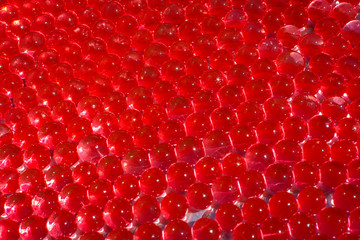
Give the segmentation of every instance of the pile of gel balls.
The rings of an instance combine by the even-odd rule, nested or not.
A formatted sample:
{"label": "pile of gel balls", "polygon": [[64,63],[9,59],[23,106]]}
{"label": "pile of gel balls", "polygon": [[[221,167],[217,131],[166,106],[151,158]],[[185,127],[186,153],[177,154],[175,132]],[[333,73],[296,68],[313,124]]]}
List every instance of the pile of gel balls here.
{"label": "pile of gel balls", "polygon": [[360,240],[360,19],[360,0],[53,0],[0,0],[0,240],[7,240],[252,240]]}

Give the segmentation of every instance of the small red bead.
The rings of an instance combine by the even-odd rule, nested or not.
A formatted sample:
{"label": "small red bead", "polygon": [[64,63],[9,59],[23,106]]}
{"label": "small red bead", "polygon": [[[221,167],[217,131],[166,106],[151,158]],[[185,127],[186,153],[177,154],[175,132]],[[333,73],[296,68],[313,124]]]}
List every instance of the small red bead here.
{"label": "small red bead", "polygon": [[69,137],[70,138],[75,142],[79,142],[86,136],[90,135],[92,132],[91,123],[88,119],[79,117],[77,117],[73,119],[67,124],[67,133]]}
{"label": "small red bead", "polygon": [[183,96],[177,96],[170,99],[167,104],[167,111],[169,118],[173,119],[177,119],[181,121],[185,120],[188,116],[194,112],[193,106],[192,105],[190,99]]}
{"label": "small red bead", "polygon": [[332,237],[336,236],[340,236],[339,235],[347,230],[348,222],[348,218],[345,212],[338,208],[334,207],[328,207],[330,208],[325,208],[319,212],[317,222],[318,227],[320,232],[327,235]]}
{"label": "small red bead", "polygon": [[38,144],[35,144],[26,149],[26,150],[24,154],[24,161],[25,165],[29,168],[32,168],[43,169],[50,164],[51,159],[50,150],[46,147],[42,145]]}
{"label": "small red bead", "polygon": [[97,171],[99,175],[100,178],[104,178],[112,182],[115,181],[116,177],[123,174],[123,170],[121,164],[121,162],[117,157],[113,156],[106,156],[100,160],[97,167]]}
{"label": "small red bead", "polygon": [[2,168],[0,171],[0,189],[3,194],[10,194],[15,192],[19,187],[19,173],[15,170],[11,168]]}
{"label": "small red bead", "polygon": [[[15,145],[11,144],[6,144],[0,148],[0,166],[3,168],[16,168],[20,167],[23,163],[24,161],[23,157],[23,153],[21,149]],[[50,154],[49,156],[49,161],[50,159]]]}
{"label": "small red bead", "polygon": [[88,189],[87,194],[89,199],[89,203],[95,205],[99,207],[103,207],[106,203],[106,202],[114,197],[114,193],[113,188],[111,182],[105,179],[97,179],[91,183]]}
{"label": "small red bead", "polygon": [[110,135],[107,140],[107,144],[110,152],[116,155],[121,156],[122,156],[131,149],[132,149],[134,145],[133,140],[130,134],[127,132],[123,130],[117,130],[110,134]]}
{"label": "small red bead", "polygon": [[115,228],[107,235],[106,240],[115,240],[119,239],[124,240],[133,240],[133,235],[130,231],[125,228]]}
{"label": "small red bead", "polygon": [[269,83],[263,79],[260,78],[260,75],[259,79],[255,79],[252,81],[247,82],[244,87],[244,92],[247,100],[253,102],[259,103],[260,104],[264,103],[267,99],[271,97],[271,91]]}
{"label": "small red bead", "polygon": [[93,134],[94,135],[89,135],[83,138],[79,143],[77,147],[79,156],[81,160],[86,161],[92,163],[98,163],[99,160],[103,157],[107,155],[109,151],[107,147],[106,140],[102,136]]}
{"label": "small red bead", "polygon": [[20,221],[26,218],[31,215],[33,211],[31,205],[31,198],[29,195],[22,193],[15,193],[9,197],[5,202],[4,207],[5,212],[8,218],[15,221]]}
{"label": "small red bead", "polygon": [[258,143],[260,144],[255,144],[250,146],[247,151],[245,155],[245,158],[248,168],[252,170],[256,170],[263,171],[271,164],[275,161],[273,152],[271,148],[264,144]]}
{"label": "small red bead", "polygon": [[31,195],[35,195],[37,192],[46,187],[46,185],[44,175],[42,171],[38,169],[28,169],[21,173],[21,174],[19,178],[19,189],[26,193],[30,194]]}
{"label": "small red bead", "polygon": [[92,126],[93,132],[107,138],[113,132],[119,129],[117,117],[112,113],[108,112],[101,112],[96,115],[92,120]]}
{"label": "small red bead", "polygon": [[261,223],[268,217],[269,213],[268,207],[265,201],[259,198],[253,197],[255,198],[250,198],[246,200],[242,207],[242,213],[243,217],[247,222],[256,223]]}
{"label": "small red bead", "polygon": [[46,123],[51,122],[53,121],[53,117],[51,115],[51,111],[49,107],[45,106],[36,106],[29,111],[28,117],[30,121],[31,124],[36,127],[39,128]]}
{"label": "small red bead", "polygon": [[241,177],[246,168],[246,163],[244,159],[241,155],[234,153],[230,153],[222,159],[222,171],[225,176],[231,176],[237,178]]}
{"label": "small red bead", "polygon": [[164,218],[168,220],[181,219],[186,215],[188,208],[188,204],[186,198],[182,195],[178,193],[174,192],[170,193],[169,193],[162,199],[161,204],[161,213]]}
{"label": "small red bead", "polygon": [[25,149],[29,147],[34,144],[38,143],[37,129],[31,125],[30,125],[25,124],[20,126],[15,130],[13,138],[13,142],[20,147]]}
{"label": "small red bead", "polygon": [[291,236],[297,239],[305,239],[309,238],[314,234],[316,233],[316,224],[315,220],[312,216],[305,213],[296,213],[289,219],[289,223],[288,223]]}
{"label": "small red bead", "polygon": [[235,227],[236,225],[242,221],[242,217],[240,208],[235,205],[231,204],[222,204],[217,210],[215,214],[215,219],[219,224],[222,230],[225,231],[232,231]]}
{"label": "small red bead", "polygon": [[55,165],[50,168],[50,169],[46,171],[45,178],[47,186],[59,192],[62,188],[68,184],[73,182],[72,173],[70,167],[63,165]]}
{"label": "small red bead", "polygon": [[199,182],[208,183],[212,183],[216,178],[220,176],[222,172],[220,163],[216,159],[209,157],[203,157],[205,158],[201,158],[196,164],[195,167],[195,171],[196,177]]}
{"label": "small red bead", "polygon": [[38,132],[38,135],[40,142],[47,146],[51,149],[55,149],[56,145],[62,142],[67,140],[66,132],[66,128],[62,123],[53,121],[55,122],[49,122],[42,125]]}
{"label": "small red bead", "polygon": [[136,149],[131,150],[126,154],[125,155],[122,161],[122,166],[123,168],[125,173],[129,174],[133,174],[137,176],[140,176],[146,169],[150,167],[150,163],[148,154],[144,149],[138,148],[134,148]]}
{"label": "small red bead", "polygon": [[289,232],[288,227],[285,221],[275,217],[272,217],[265,220],[261,228],[263,235],[265,236],[264,239],[270,239],[268,240],[275,239],[288,239],[289,237]]}
{"label": "small red bead", "polygon": [[190,207],[195,210],[203,210],[210,206],[213,201],[213,197],[211,189],[206,185],[203,183],[193,183],[187,190],[187,200],[188,202]]}
{"label": "small red bead", "polygon": [[320,177],[319,175],[319,171],[317,167],[314,163],[307,161],[301,161],[294,165],[293,171],[294,181],[294,182],[298,187],[302,188],[306,186],[312,186],[316,185],[319,181]]}
{"label": "small red bead", "polygon": [[137,81],[139,85],[144,87],[149,88],[153,87],[160,79],[160,73],[158,69],[154,67],[148,66],[150,67],[145,67],[140,70],[138,74],[138,79]]}
{"label": "small red bead", "polygon": [[228,203],[233,203],[237,201],[239,199],[240,195],[240,190],[238,184],[238,183],[234,177],[228,176],[221,176],[216,179],[213,183],[212,188],[214,198],[214,202],[219,205],[225,204]]}
{"label": "small red bead", "polygon": [[134,220],[139,224],[143,224],[149,222],[153,222],[159,218],[160,214],[160,209],[159,204],[155,198],[151,196],[147,195],[142,196],[136,200],[133,206]]}
{"label": "small red bead", "polygon": [[297,199],[299,206],[300,211],[307,213],[313,214],[317,214],[322,208],[324,208],[326,203],[326,199],[324,194],[319,188],[311,186],[308,186],[301,190],[297,198]]}
{"label": "small red bead", "polygon": [[133,175],[127,174],[123,174],[116,179],[113,186],[114,188],[115,196],[127,199],[128,200],[132,200],[136,198],[140,193],[140,189],[138,179]]}
{"label": "small red bead", "polygon": [[120,227],[124,227],[131,223],[133,219],[132,207],[130,203],[126,200],[121,198],[115,198],[108,201],[104,208],[103,216],[105,223],[109,226],[113,228]]}
{"label": "small red bead", "polygon": [[203,239],[215,240],[219,239],[220,235],[220,230],[219,226],[217,222],[209,218],[201,218],[195,222],[192,228],[192,231],[193,239],[198,240],[205,240]]}
{"label": "small red bead", "polygon": [[348,163],[357,157],[358,153],[358,151],[354,143],[348,140],[340,140],[336,142],[331,146],[331,158],[332,160],[340,162],[346,164]]}
{"label": "small red bead", "polygon": [[264,120],[265,116],[264,110],[263,110],[262,106],[256,103],[252,102],[245,102],[240,104],[237,108],[237,113],[239,124],[244,125],[250,126],[251,127],[255,126],[263,120]]}
{"label": "small red bead", "polygon": [[229,136],[227,134],[220,130],[214,130],[209,133],[205,136],[203,140],[204,148],[206,155],[216,158],[221,158],[225,156],[232,148],[232,147]]}
{"label": "small red bead", "polygon": [[269,165],[266,169],[264,173],[268,189],[273,192],[284,191],[290,189],[293,182],[293,177],[291,169],[288,166],[284,164],[279,163],[276,163]]}
{"label": "small red bead", "polygon": [[250,239],[259,240],[264,239],[260,230],[255,223],[244,222],[239,224],[235,227],[233,235],[234,239]]}
{"label": "small red bead", "polygon": [[246,197],[256,197],[262,195],[265,191],[266,186],[264,177],[262,173],[258,171],[254,170],[249,170],[244,172],[243,172],[239,179],[240,186],[241,190],[241,194]]}
{"label": "small red bead", "polygon": [[261,122],[256,126],[256,131],[259,143],[264,144],[271,146],[272,146],[277,142],[283,138],[283,130],[281,126],[278,122],[271,120],[265,120]]}
{"label": "small red bead", "polygon": [[144,240],[148,239],[157,240],[161,240],[163,239],[162,235],[162,231],[160,227],[159,227],[153,223],[149,222],[150,223],[145,223],[139,226],[136,230],[134,236],[134,240]]}
{"label": "small red bead", "polygon": [[191,230],[190,226],[187,223],[180,220],[172,220],[166,225],[163,231],[164,239],[165,240],[188,240],[192,239]]}
{"label": "small red bead", "polygon": [[176,151],[176,156],[179,162],[185,162],[191,165],[195,164],[198,160],[199,159],[204,156],[204,148],[202,142],[198,139],[194,137],[183,137],[177,144],[175,149]]}
{"label": "small red bead", "polygon": [[312,94],[316,94],[320,89],[320,81],[318,76],[314,73],[310,71],[301,71],[295,76],[295,80],[296,90],[300,92],[307,92]]}
{"label": "small red bead", "polygon": [[[61,208],[60,207],[58,200],[58,194],[54,190],[47,188],[45,188],[37,192],[37,194],[33,197],[32,202],[32,207],[35,215],[39,216],[43,218],[49,218],[50,215],[55,211]],[[51,231],[49,227],[48,229],[50,231]]]}
{"label": "small red bead", "polygon": [[164,172],[158,168],[149,168],[142,173],[140,177],[140,184],[141,192],[145,194],[157,197],[163,194],[166,189],[167,185],[166,178]]}
{"label": "small red bead", "polygon": [[338,186],[335,190],[333,197],[335,207],[339,208],[343,210],[350,211],[356,208],[360,205],[359,199],[360,191],[357,185],[351,184],[342,184]]}
{"label": "small red bead", "polygon": [[195,177],[194,172],[190,165],[185,162],[179,162],[171,165],[168,170],[167,175],[167,181],[169,186],[173,189],[178,192],[185,192],[188,188],[189,186],[195,182]]}
{"label": "small red bead", "polygon": [[59,199],[59,203],[62,209],[64,209],[74,214],[76,214],[84,205],[88,204],[88,200],[86,188],[82,185],[78,183],[72,183],[67,185],[60,191],[58,199]]}
{"label": "small red bead", "polygon": [[137,130],[143,125],[141,113],[138,111],[134,109],[126,109],[119,117],[119,125],[120,129],[121,129],[132,132]]}
{"label": "small red bead", "polygon": [[53,158],[56,163],[58,164],[62,164],[67,166],[71,166],[75,164],[79,159],[79,157],[77,151],[77,147],[76,143],[72,142],[63,142],[59,144],[58,144],[54,150],[53,154]]}
{"label": "small red bead", "polygon": [[85,232],[96,231],[100,229],[104,225],[104,221],[102,215],[102,211],[97,207],[93,205],[87,205],[80,209],[76,217],[76,222],[77,226],[81,231]]}
{"label": "small red bead", "polygon": [[0,232],[0,237],[4,239],[15,240],[19,239],[19,228],[18,223],[12,220],[8,219],[1,219],[0,222],[1,229]]}
{"label": "small red bead", "polygon": [[314,96],[305,94],[300,94],[296,96],[293,98],[291,105],[293,113],[295,116],[304,118],[304,120],[308,120],[319,112],[320,108],[319,102],[318,101]]}
{"label": "small red bead", "polygon": [[161,143],[153,147],[150,152],[150,162],[152,167],[158,168],[164,171],[168,169],[171,164],[177,161],[177,160],[174,149],[170,144],[165,143]]}
{"label": "small red bead", "polygon": [[45,219],[38,216],[30,216],[22,221],[20,224],[19,232],[22,239],[26,240],[41,239],[46,237],[48,230],[47,232],[46,225],[46,221]]}
{"label": "small red bead", "polygon": [[333,161],[329,161],[331,162],[326,162],[321,165],[320,172],[321,181],[324,187],[327,188],[331,189],[335,188],[346,181],[347,175],[347,170],[345,165],[339,162]]}
{"label": "small red bead", "polygon": [[270,198],[269,203],[269,209],[272,216],[278,218],[289,219],[293,214],[297,212],[297,207],[298,209],[296,198],[290,193],[282,191],[283,192],[278,192],[276,193]]}
{"label": "small red bead", "polygon": [[91,163],[86,162],[82,162],[79,164],[74,168],[72,173],[74,181],[80,184],[85,186],[89,186],[92,182],[98,178],[97,170],[95,166]]}
{"label": "small red bead", "polygon": [[310,139],[305,142],[303,146],[303,159],[312,163],[316,165],[319,165],[328,161],[331,155],[330,154],[330,148],[323,139]]}

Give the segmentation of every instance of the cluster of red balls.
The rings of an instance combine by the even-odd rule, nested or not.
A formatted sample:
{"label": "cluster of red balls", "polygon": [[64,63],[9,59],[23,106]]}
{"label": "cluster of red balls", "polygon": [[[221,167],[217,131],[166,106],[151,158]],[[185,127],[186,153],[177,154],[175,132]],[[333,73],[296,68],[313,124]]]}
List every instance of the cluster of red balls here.
{"label": "cluster of red balls", "polygon": [[360,20],[356,20],[359,0],[336,1],[316,0],[38,0],[0,0],[0,215],[0,240],[70,240],[182,240],[253,239],[276,240],[295,239],[324,240],[328,239],[351,240],[360,238]]}

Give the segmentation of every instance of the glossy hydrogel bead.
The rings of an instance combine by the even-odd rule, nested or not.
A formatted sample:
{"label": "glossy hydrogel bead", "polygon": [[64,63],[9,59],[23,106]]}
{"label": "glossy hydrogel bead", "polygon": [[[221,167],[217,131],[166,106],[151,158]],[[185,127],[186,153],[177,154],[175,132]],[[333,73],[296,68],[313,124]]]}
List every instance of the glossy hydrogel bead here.
{"label": "glossy hydrogel bead", "polygon": [[4,0],[0,4],[0,239],[119,240],[185,240],[236,239],[283,240],[358,239],[360,232],[360,162],[359,158],[360,140],[360,39],[359,0],[203,0],[199,1],[177,0],[43,0],[35,1]]}

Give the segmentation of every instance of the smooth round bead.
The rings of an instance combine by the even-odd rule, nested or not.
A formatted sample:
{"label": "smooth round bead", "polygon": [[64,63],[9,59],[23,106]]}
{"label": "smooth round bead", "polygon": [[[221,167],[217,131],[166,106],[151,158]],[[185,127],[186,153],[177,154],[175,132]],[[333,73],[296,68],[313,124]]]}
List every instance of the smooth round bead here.
{"label": "smooth round bead", "polygon": [[238,224],[235,228],[233,233],[234,239],[252,239],[259,240],[263,239],[261,231],[257,226],[256,224],[247,222],[243,222],[243,223]]}
{"label": "smooth round bead", "polygon": [[359,200],[360,196],[360,191],[357,185],[351,184],[343,184],[338,186],[335,190],[333,197],[335,207],[339,208],[343,210],[350,211],[358,207],[360,204]]}
{"label": "smooth round bead", "polygon": [[164,239],[165,240],[188,240],[192,239],[191,230],[190,226],[187,223],[180,220],[172,220],[166,225],[163,231]]}
{"label": "smooth round bead", "polygon": [[159,204],[155,198],[151,196],[147,195],[143,195],[134,202],[133,208],[134,220],[139,224],[149,223],[153,222],[160,217],[160,209]]}
{"label": "smooth round bead", "polygon": [[140,191],[139,183],[137,179],[134,175],[124,174],[120,176],[119,176],[114,183],[114,191],[116,196],[124,198],[128,200],[132,200],[136,198],[139,195]]}
{"label": "smooth round bead", "polygon": [[246,197],[257,197],[263,194],[265,191],[266,186],[264,177],[262,173],[258,171],[254,170],[249,170],[244,172],[243,172],[239,179],[240,186],[241,190],[241,194]]}
{"label": "smooth round bead", "polygon": [[309,238],[314,234],[316,233],[316,224],[315,220],[312,216],[305,213],[298,212],[300,213],[298,213],[293,214],[289,220],[289,229],[292,237],[299,239],[304,239]]}
{"label": "smooth round bead", "polygon": [[29,194],[34,195],[40,190],[44,188],[46,185],[44,175],[42,171],[38,169],[28,169],[23,172],[22,173],[19,178],[19,183],[20,189],[24,192]]}
{"label": "smooth round bead", "polygon": [[338,186],[346,181],[347,171],[345,165],[339,162],[333,161],[329,162],[326,162],[321,165],[320,172],[321,181],[324,187],[330,189],[336,188]]}
{"label": "smooth round bead", "polygon": [[348,218],[345,212],[338,208],[334,207],[328,207],[330,208],[325,208],[319,212],[317,221],[318,227],[320,232],[332,237],[334,236],[338,236],[342,233],[346,231],[348,223]]}
{"label": "smooth round bead", "polygon": [[158,240],[162,240],[162,229],[153,223],[149,222],[150,223],[145,223],[139,226],[136,230],[134,236],[134,240],[142,240],[149,239]]}
{"label": "smooth round bead", "polygon": [[272,216],[278,218],[289,219],[293,214],[297,212],[297,205],[296,198],[291,194],[287,192],[282,191],[276,193],[270,198],[269,203],[269,209]]}
{"label": "smooth round bead", "polygon": [[319,175],[319,171],[316,165],[308,161],[301,161],[294,165],[293,171],[294,181],[294,182],[298,187],[302,188],[306,186],[312,186],[316,185],[319,181],[320,177]]}
{"label": "smooth round bead", "polygon": [[84,205],[88,203],[88,200],[86,188],[82,185],[77,183],[72,183],[67,185],[63,188],[59,194],[59,203],[62,208],[74,214],[78,212]]}
{"label": "smooth round bead", "polygon": [[0,189],[3,194],[10,194],[15,192],[19,187],[19,173],[15,170],[11,168],[2,168],[0,171]]}
{"label": "smooth round bead", "polygon": [[186,196],[190,207],[196,210],[203,210],[210,206],[213,201],[213,195],[211,190],[208,186],[203,183],[193,183],[187,190],[187,196]]}
{"label": "smooth round bead", "polygon": [[46,188],[37,192],[37,194],[33,197],[32,202],[32,207],[35,215],[36,215],[43,218],[49,218],[49,217],[53,212],[58,210],[60,207],[58,200],[58,195],[54,190],[47,188]]}
{"label": "smooth round bead", "polygon": [[113,198],[107,202],[104,208],[103,215],[104,220],[107,225],[113,228],[120,227],[124,227],[131,223],[133,219],[132,207],[128,201],[124,199],[120,198]]}
{"label": "smooth round bead", "polygon": [[47,234],[46,224],[46,220],[40,217],[36,216],[30,216],[22,221],[19,228],[20,237],[25,240],[29,240],[38,239],[44,238]]}
{"label": "smooth round bead", "polygon": [[111,231],[110,232],[107,236],[106,240],[115,240],[119,239],[124,240],[131,240],[133,239],[133,235],[130,231],[125,228],[116,228]]}
{"label": "smooth round bead", "polygon": [[250,146],[247,151],[245,155],[245,159],[248,167],[249,169],[254,170],[264,171],[267,167],[275,161],[273,153],[271,149],[271,148],[264,144],[258,143],[260,144],[255,144]]}
{"label": "smooth round bead", "polygon": [[162,199],[161,204],[161,213],[164,218],[168,220],[178,219],[182,219],[185,215],[187,213],[188,205],[186,198],[182,195],[178,193],[174,192],[170,193],[169,193]]}
{"label": "smooth round bead", "polygon": [[326,201],[325,195],[324,194],[319,188],[315,187],[309,186],[300,191],[299,195],[298,195],[297,199],[299,206],[300,211],[312,214],[317,214],[321,209],[325,207]]}
{"label": "smooth round bead", "polygon": [[220,231],[219,226],[217,222],[209,218],[201,218],[195,222],[192,228],[192,231],[193,239],[198,240],[207,239],[211,240],[215,240],[219,239],[220,235]]}
{"label": "smooth round bead", "polygon": [[261,223],[268,217],[269,213],[268,207],[265,201],[259,198],[253,197],[255,198],[251,198],[247,199],[242,207],[242,213],[243,217],[247,222],[256,223]]}
{"label": "smooth round bead", "polygon": [[76,217],[76,222],[77,226],[81,231],[85,232],[96,231],[100,229],[104,224],[104,221],[102,215],[102,211],[97,207],[93,205],[87,205],[80,209]]}
{"label": "smooth round bead", "polygon": [[148,195],[154,196],[156,197],[161,195],[165,190],[167,186],[167,184],[164,172],[158,168],[149,168],[143,172],[140,178],[140,184],[141,192]]}
{"label": "smooth round bead", "polygon": [[215,219],[219,224],[222,230],[225,231],[230,231],[234,229],[236,225],[242,221],[242,217],[240,208],[235,205],[231,204],[222,204],[216,211],[215,215]]}
{"label": "smooth round bead", "polygon": [[6,213],[8,218],[15,221],[20,221],[26,218],[31,215],[33,211],[31,205],[31,198],[29,195],[22,193],[16,193],[12,195],[5,201],[4,207],[5,213]]}
{"label": "smooth round bead", "polygon": [[89,186],[94,180],[98,178],[97,169],[96,171],[96,166],[90,163],[86,162],[82,162],[79,164],[74,168],[72,173],[74,181],[85,186]]}
{"label": "smooth round bead", "polygon": [[87,194],[89,199],[89,203],[97,206],[102,207],[106,204],[106,202],[114,197],[113,187],[112,186],[111,182],[105,179],[97,179],[91,183],[88,189]]}
{"label": "smooth round bead", "polygon": [[319,165],[328,161],[331,155],[330,154],[330,149],[329,147],[324,140],[318,139],[310,139],[305,142],[303,146],[303,159],[312,163],[316,165]]}
{"label": "smooth round bead", "polygon": [[103,157],[107,155],[109,151],[107,147],[106,140],[102,137],[99,135],[89,135],[85,137],[79,142],[77,149],[78,149],[78,153],[81,160],[86,161],[92,163],[96,163]]}

